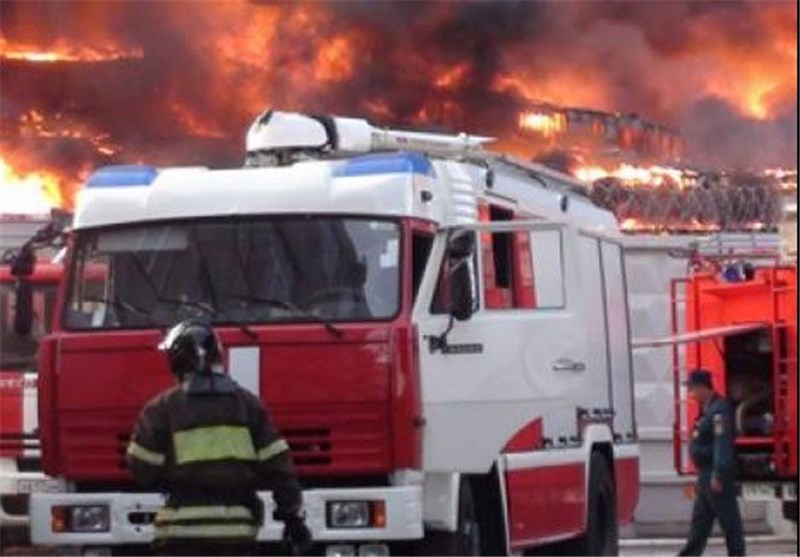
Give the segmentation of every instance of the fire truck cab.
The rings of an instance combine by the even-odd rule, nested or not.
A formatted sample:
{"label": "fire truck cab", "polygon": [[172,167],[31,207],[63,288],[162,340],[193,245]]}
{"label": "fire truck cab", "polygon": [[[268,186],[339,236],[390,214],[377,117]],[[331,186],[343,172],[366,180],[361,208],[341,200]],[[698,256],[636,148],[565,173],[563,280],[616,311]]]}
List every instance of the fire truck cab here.
{"label": "fire truck cab", "polygon": [[[62,276],[63,266],[45,256],[34,262],[30,272],[24,277],[15,276],[13,269],[22,245],[35,245],[40,248],[44,237],[37,237],[36,231],[46,229],[52,222],[42,216],[3,216],[2,261],[0,265],[0,531],[3,546],[27,539],[29,525],[28,506],[30,493],[36,491],[63,491],[63,485],[57,480],[47,477],[42,473],[38,433],[36,351],[40,340],[49,330],[56,302],[56,292]],[[27,293],[20,298],[20,288],[24,288]]]}
{"label": "fire truck cab", "polygon": [[[378,129],[363,120],[268,112],[257,118],[248,134],[248,166],[240,169],[105,167],[90,177],[79,201],[69,246],[68,271],[54,328],[40,349],[40,421],[45,471],[69,481],[70,492],[36,495],[31,502],[35,543],[108,547],[149,542],[160,494],[137,491],[125,463],[125,450],[134,421],[144,403],[172,381],[166,362],[155,348],[165,329],[181,318],[200,315],[213,323],[225,347],[227,372],[262,398],[288,442],[304,488],[308,523],[322,552],[339,555],[432,554],[503,554],[561,541],[588,555],[616,553],[618,525],[630,521],[638,499],[639,457],[634,411],[625,275],[618,226],[611,214],[594,206],[570,177],[481,149],[487,138]],[[282,525],[267,518],[257,537],[264,542],[279,541]],[[268,518],[273,501],[263,492]]]}

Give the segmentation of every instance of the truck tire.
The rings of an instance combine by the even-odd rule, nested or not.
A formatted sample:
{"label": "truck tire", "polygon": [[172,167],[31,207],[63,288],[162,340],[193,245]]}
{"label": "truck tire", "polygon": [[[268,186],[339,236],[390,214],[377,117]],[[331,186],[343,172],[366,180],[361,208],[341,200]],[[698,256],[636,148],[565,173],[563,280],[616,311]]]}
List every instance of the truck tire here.
{"label": "truck tire", "polygon": [[798,521],[798,501],[783,501],[782,507],[784,519],[797,523]]}
{"label": "truck tire", "polygon": [[449,532],[429,531],[420,545],[418,555],[439,555],[443,556],[470,555],[481,555],[481,534],[477,511],[472,489],[469,482],[465,477],[460,480],[456,532]]}
{"label": "truck tire", "polygon": [[587,532],[575,541],[574,546],[575,551],[570,553],[577,555],[617,555],[619,550],[618,531],[616,512],[616,495],[614,481],[607,459],[598,451],[593,451],[591,457],[588,490],[587,521]]}

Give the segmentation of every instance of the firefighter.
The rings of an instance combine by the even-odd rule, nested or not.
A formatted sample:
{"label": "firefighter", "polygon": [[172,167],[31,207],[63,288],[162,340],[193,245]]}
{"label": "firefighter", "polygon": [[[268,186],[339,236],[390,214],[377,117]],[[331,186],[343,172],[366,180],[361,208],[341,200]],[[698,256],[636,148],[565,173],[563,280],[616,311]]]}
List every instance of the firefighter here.
{"label": "firefighter", "polygon": [[284,551],[302,555],[310,549],[311,537],[302,512],[302,491],[293,470],[287,442],[278,435],[259,399],[222,373],[222,347],[212,327],[203,321],[187,320],[175,325],[165,336],[158,348],[167,355],[171,369],[179,383],[156,396],[143,409],[136,424],[127,452],[129,466],[136,478],[146,487],[158,489],[166,495],[165,505],[156,514],[154,525],[154,549],[161,555],[254,554],[256,535],[263,518],[263,506],[255,490],[271,488],[276,506],[274,518],[284,522]]}
{"label": "firefighter", "polygon": [[715,518],[718,519],[725,536],[728,555],[745,555],[745,544],[741,518],[738,506],[735,479],[735,451],[732,412],[728,401],[714,391],[710,372],[699,368],[690,373],[687,386],[691,394],[701,407],[701,412],[695,421],[690,451],[698,475],[690,529],[688,540],[679,555],[701,555],[705,549]]}

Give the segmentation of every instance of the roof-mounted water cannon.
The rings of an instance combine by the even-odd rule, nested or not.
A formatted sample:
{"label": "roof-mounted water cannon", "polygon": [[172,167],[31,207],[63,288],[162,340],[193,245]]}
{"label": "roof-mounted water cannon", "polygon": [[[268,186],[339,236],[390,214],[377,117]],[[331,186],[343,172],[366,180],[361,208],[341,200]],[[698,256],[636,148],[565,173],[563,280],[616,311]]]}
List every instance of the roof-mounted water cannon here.
{"label": "roof-mounted water cannon", "polygon": [[304,159],[334,158],[361,153],[396,150],[408,150],[448,156],[464,155],[482,151],[482,146],[494,138],[468,135],[463,133],[456,135],[398,130],[373,126],[365,119],[313,115],[278,111],[267,111],[256,118],[246,135],[247,166],[280,166]]}

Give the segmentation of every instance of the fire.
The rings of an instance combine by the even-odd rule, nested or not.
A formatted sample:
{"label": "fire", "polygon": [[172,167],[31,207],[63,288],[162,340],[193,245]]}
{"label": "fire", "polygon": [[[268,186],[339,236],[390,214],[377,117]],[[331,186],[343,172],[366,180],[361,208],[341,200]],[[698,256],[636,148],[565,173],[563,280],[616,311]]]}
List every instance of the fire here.
{"label": "fire", "polygon": [[95,131],[85,124],[72,120],[61,113],[57,113],[50,117],[45,116],[37,110],[29,110],[22,115],[19,120],[19,132],[22,137],[33,138],[82,140],[91,144],[99,154],[109,156],[114,154],[121,148],[111,138],[110,134]]}
{"label": "fire", "polygon": [[559,114],[532,113],[524,112],[519,115],[519,127],[523,129],[532,130],[540,133],[546,137],[550,137],[564,131],[565,127],[565,120],[563,115]]}
{"label": "fire", "polygon": [[317,79],[323,82],[340,81],[351,78],[354,68],[354,59],[355,55],[352,46],[345,36],[339,36],[321,46],[316,58],[316,68],[315,75]]}
{"label": "fire", "polygon": [[126,59],[143,59],[143,50],[139,48],[126,49],[112,44],[96,47],[71,43],[64,40],[56,41],[49,49],[42,49],[31,45],[11,43],[0,36],[0,59],[24,61],[32,63],[83,62],[105,62]]}
{"label": "fire", "polygon": [[0,188],[3,202],[0,206],[0,214],[19,213],[44,214],[54,207],[64,207],[64,202],[59,185],[61,180],[57,175],[47,172],[36,172],[20,175],[0,155]]}
{"label": "fire", "polygon": [[592,183],[603,178],[615,178],[632,185],[639,186],[657,187],[666,185],[682,189],[690,186],[694,182],[693,175],[685,170],[655,165],[644,167],[624,163],[611,170],[601,166],[583,166],[573,170],[573,175],[578,179],[588,183]]}
{"label": "fire", "polygon": [[437,89],[443,89],[443,90],[456,88],[462,83],[469,70],[469,65],[465,62],[463,62],[450,67],[436,77],[434,81],[434,87]]}
{"label": "fire", "polygon": [[173,100],[170,104],[171,110],[184,129],[189,130],[195,137],[216,138],[224,137],[224,132],[203,121],[187,107]]}
{"label": "fire", "polygon": [[686,160],[699,167],[726,166],[749,168],[796,166],[796,137],[786,133],[797,102],[797,4],[757,2],[695,7],[688,1],[643,7],[627,2],[612,10],[601,3],[433,3],[415,6],[392,2],[377,9],[352,3],[215,2],[196,10],[189,3],[79,3],[65,10],[57,3],[8,2],[4,7],[0,52],[2,92],[0,151],[19,177],[47,171],[57,175],[67,205],[77,177],[86,168],[117,163],[239,165],[242,135],[251,118],[266,108],[366,117],[379,126],[418,127],[495,136],[499,147],[525,158],[543,160],[560,169],[576,166],[559,155],[577,153],[584,160],[574,174],[588,183],[610,177],[642,190],[674,187],[685,193],[693,189],[691,176],[674,169]]}

